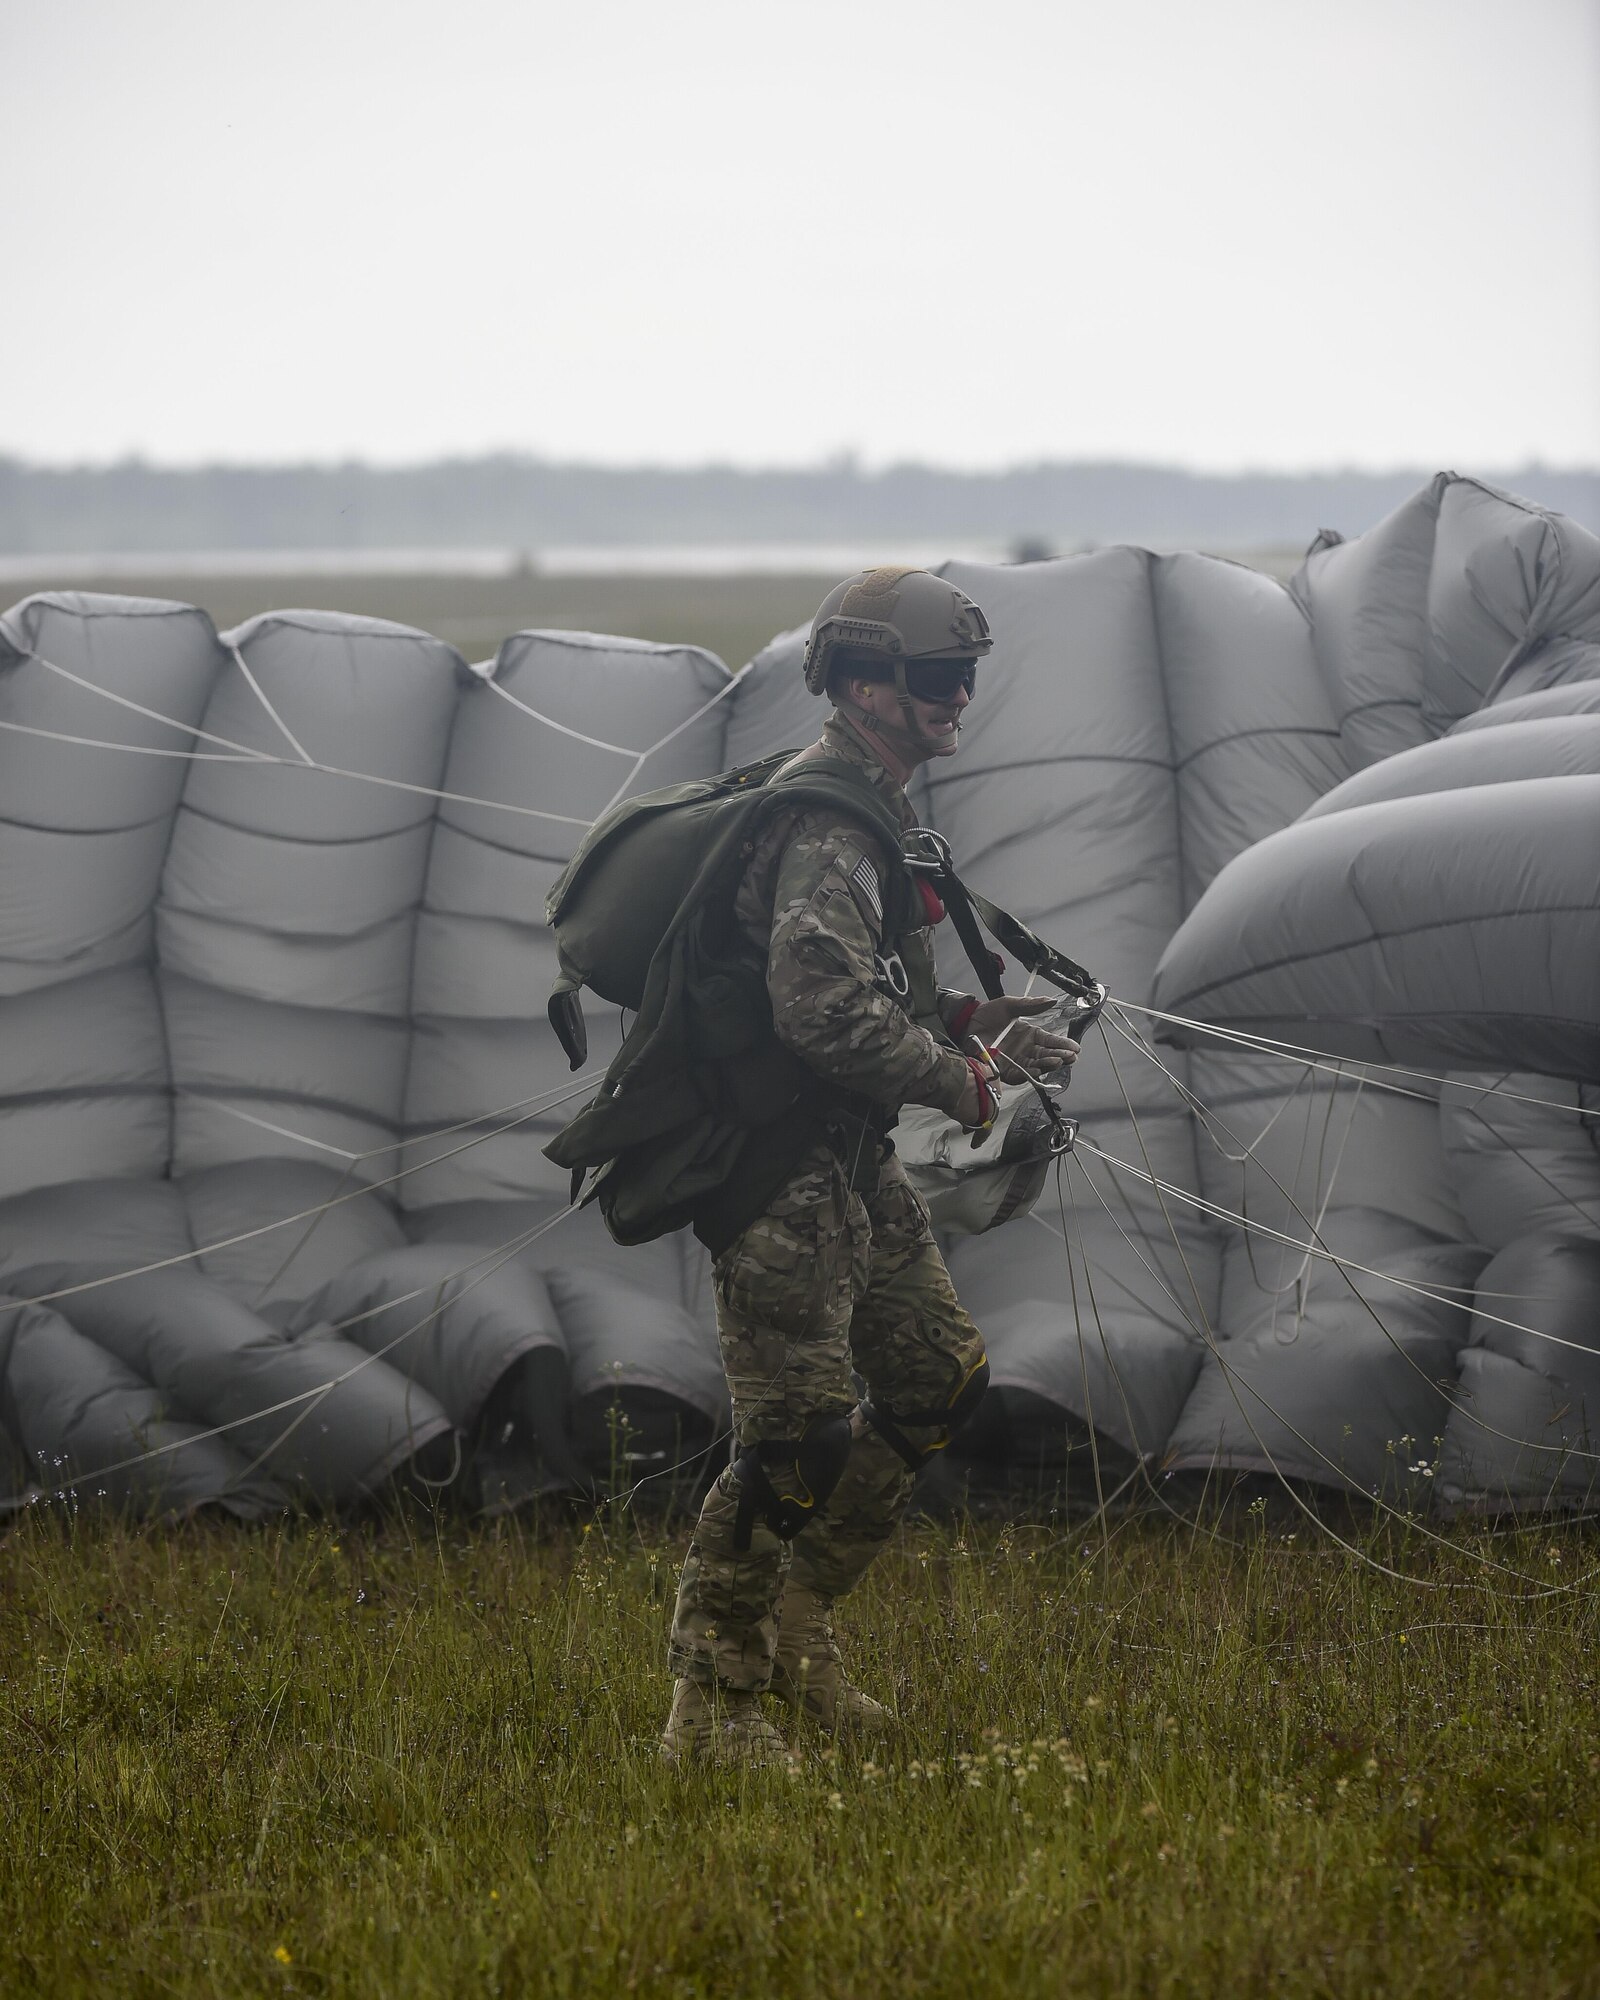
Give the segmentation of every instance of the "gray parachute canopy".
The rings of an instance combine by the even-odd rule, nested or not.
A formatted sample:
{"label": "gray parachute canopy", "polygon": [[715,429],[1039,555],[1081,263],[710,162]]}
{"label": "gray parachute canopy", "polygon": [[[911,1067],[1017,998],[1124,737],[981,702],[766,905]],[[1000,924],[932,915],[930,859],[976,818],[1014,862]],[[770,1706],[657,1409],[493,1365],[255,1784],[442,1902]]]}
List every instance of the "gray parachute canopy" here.
{"label": "gray parachute canopy", "polygon": [[[913,803],[951,842],[968,879],[1105,979],[1115,998],[1071,1082],[1079,1151],[1025,1213],[1012,1119],[976,1154],[935,1118],[907,1117],[899,1141],[946,1229],[955,1280],[989,1340],[996,1389],[960,1447],[972,1475],[1076,1480],[1090,1441],[1103,1483],[1228,1467],[1462,1507],[1574,1503],[1600,1460],[1587,1409],[1600,1338],[1600,918],[1600,561],[1582,528],[1445,474],[1366,537],[1321,537],[1291,587],[1216,559],[1118,548],[1026,567],[949,566],[994,631],[958,756],[919,773]],[[543,899],[585,825],[614,798],[804,743],[818,723],[799,670],[803,633],[780,636],[738,677],[700,650],[564,633],[519,633],[481,668],[406,627],[316,612],[273,613],[222,637],[190,606],[65,593],[30,599],[0,619],[0,1400],[13,1492],[257,1516],[292,1499],[346,1504],[413,1472],[499,1508],[602,1471],[649,1478],[713,1444],[727,1423],[703,1253],[687,1238],[619,1251],[540,1151],[590,1085],[571,1076],[543,1012],[555,968]],[[616,1048],[616,1020],[585,995],[595,1071]],[[946,982],[972,980],[941,930]]]}

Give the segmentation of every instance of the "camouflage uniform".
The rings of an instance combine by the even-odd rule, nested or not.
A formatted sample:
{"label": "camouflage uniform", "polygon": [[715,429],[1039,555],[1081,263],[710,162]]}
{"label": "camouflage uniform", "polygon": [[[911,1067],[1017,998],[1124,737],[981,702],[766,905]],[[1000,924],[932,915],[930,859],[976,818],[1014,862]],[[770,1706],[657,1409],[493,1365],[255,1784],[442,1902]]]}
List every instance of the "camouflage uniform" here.
{"label": "camouflage uniform", "polygon": [[[734,1547],[742,1488],[731,1465],[706,1497],[683,1571],[671,1636],[673,1674],[745,1690],[766,1688],[772,1673],[779,1601],[787,1576],[831,1600],[857,1584],[904,1512],[915,1474],[859,1409],[852,1369],[866,1381],[869,1401],[906,1411],[945,1407],[983,1361],[982,1337],[957,1300],[920,1199],[893,1154],[883,1160],[875,1186],[825,1143],[812,1148],[768,1207],[715,1261],[715,1290],[719,1335],[739,1444],[798,1439],[816,1417],[852,1415],[846,1468],[823,1508],[790,1547],[757,1512],[746,1551]],[[861,825],[805,808],[776,822],[753,854],[736,903],[737,921],[765,956],[777,1033],[818,1074],[889,1107],[915,1101],[953,1112],[968,1082],[968,1064],[936,1024],[919,1025],[881,975],[884,860]],[[862,769],[909,826],[915,820],[900,788],[846,722],[834,716],[817,747]],[[919,1448],[939,1442],[937,1426],[909,1433]],[[940,994],[941,1018],[964,997]]]}

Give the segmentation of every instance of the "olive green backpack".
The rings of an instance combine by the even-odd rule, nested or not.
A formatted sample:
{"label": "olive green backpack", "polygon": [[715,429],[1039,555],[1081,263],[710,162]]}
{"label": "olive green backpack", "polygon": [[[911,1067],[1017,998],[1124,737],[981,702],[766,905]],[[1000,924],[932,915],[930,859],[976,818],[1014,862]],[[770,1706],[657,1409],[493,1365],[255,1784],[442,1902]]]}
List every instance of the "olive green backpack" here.
{"label": "olive green backpack", "polygon": [[[581,987],[635,1015],[595,1097],[543,1150],[573,1175],[573,1199],[596,1200],[617,1242],[639,1243],[690,1223],[715,1252],[759,1213],[831,1117],[863,1122],[873,1107],[819,1078],[774,1033],[764,958],[753,953],[733,922],[735,892],[771,814],[820,804],[873,832],[890,864],[884,887],[884,944],[894,951],[927,921],[910,872],[915,868],[936,886],[987,995],[1000,994],[1003,963],[982,941],[979,922],[1024,965],[1081,1002],[1073,1032],[1094,1018],[1106,994],[1090,974],[960,881],[942,837],[918,828],[919,859],[905,853],[906,829],[866,777],[841,759],[796,759],[788,750],[714,777],[663,788],[616,805],[590,828],[547,898],[546,914],[557,940],[559,971],[547,1012],[574,1070],[588,1059]],[[913,1009],[935,1026],[931,962],[924,992],[912,994]],[[1071,1142],[1052,1097],[1038,1090],[1056,1139]]]}
{"label": "olive green backpack", "polygon": [[[597,1200],[612,1234],[620,1243],[639,1243],[696,1220],[740,1164],[739,1208],[757,1214],[817,1130],[826,1087],[776,1039],[763,961],[752,954],[732,920],[737,888],[763,827],[775,812],[822,805],[864,825],[892,859],[900,856],[900,821],[867,779],[841,760],[814,760],[778,775],[797,753],[786,751],[709,779],[682,783],[626,800],[594,823],[548,896],[545,913],[558,942],[559,975],[548,1003],[548,1016],[575,1070],[587,1060],[587,1036],[578,989],[584,987],[635,1015],[595,1097],[544,1149],[548,1158],[573,1172],[574,1197],[593,1172],[584,1200]],[[892,867],[885,889],[885,936],[894,938],[912,924],[912,890],[903,867]]]}

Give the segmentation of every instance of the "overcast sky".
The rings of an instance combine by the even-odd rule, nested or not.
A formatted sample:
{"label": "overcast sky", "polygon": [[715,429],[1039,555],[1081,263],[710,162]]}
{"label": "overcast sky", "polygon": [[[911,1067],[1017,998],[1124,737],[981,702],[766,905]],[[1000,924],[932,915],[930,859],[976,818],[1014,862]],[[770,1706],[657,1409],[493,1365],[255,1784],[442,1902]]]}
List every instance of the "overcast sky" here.
{"label": "overcast sky", "polygon": [[0,11],[7,306],[0,318],[0,449],[54,462],[141,453],[165,461],[362,457],[390,462],[506,448],[613,462],[808,463],[839,452],[985,466],[1041,457],[1123,457],[1215,467],[1600,465],[1600,0],[567,0],[11,0]]}

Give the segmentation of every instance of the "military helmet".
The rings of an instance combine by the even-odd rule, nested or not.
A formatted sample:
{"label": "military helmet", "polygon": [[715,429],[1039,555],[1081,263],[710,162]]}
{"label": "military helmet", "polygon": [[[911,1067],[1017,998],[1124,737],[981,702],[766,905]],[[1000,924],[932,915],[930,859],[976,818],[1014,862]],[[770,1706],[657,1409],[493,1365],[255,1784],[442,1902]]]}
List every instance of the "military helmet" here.
{"label": "military helmet", "polygon": [[875,567],[844,580],[827,595],[814,618],[804,656],[806,688],[815,696],[824,692],[833,660],[838,653],[877,655],[886,671],[910,659],[986,655],[993,644],[983,612],[966,594],[946,580],[920,568]]}

